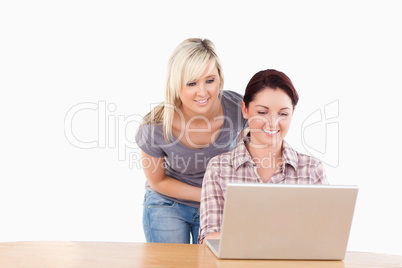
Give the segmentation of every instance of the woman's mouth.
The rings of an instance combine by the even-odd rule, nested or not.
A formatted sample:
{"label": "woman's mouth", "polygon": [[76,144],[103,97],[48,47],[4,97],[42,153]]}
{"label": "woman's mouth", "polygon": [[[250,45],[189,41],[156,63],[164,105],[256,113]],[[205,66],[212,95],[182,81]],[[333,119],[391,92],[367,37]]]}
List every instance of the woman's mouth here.
{"label": "woman's mouth", "polygon": [[207,104],[209,102],[210,98],[206,98],[208,99],[200,100],[194,100],[194,102],[198,105],[203,106]]}
{"label": "woman's mouth", "polygon": [[281,131],[277,130],[268,130],[262,129],[264,133],[265,133],[269,136],[274,136]]}

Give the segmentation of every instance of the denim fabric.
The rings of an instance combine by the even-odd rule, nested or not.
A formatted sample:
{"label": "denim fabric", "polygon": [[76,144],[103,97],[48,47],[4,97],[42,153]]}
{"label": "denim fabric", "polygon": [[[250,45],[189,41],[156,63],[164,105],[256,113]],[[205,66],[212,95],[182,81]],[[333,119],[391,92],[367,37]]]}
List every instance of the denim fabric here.
{"label": "denim fabric", "polygon": [[164,243],[184,243],[188,244],[191,242],[197,244],[199,228],[199,208],[196,208],[175,202],[164,197],[152,191],[146,191],[144,199],[143,210],[143,225],[145,237],[147,242]]}

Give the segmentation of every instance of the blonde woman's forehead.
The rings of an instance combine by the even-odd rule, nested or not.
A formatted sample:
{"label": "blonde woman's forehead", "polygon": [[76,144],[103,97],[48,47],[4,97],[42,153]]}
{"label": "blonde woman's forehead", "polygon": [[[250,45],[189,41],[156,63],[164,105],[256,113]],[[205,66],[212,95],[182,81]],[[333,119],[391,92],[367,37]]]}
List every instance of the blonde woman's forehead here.
{"label": "blonde woman's forehead", "polygon": [[200,78],[200,79],[211,76],[219,76],[219,73],[217,68],[215,64],[214,64],[211,69],[211,66],[208,66],[208,68],[206,68]]}
{"label": "blonde woman's forehead", "polygon": [[209,76],[219,76],[219,72],[215,63],[213,63],[209,62],[204,68],[200,68],[197,70],[188,71],[186,75],[184,75],[184,79],[183,84],[188,84],[186,83],[192,82],[197,80],[202,79]]}

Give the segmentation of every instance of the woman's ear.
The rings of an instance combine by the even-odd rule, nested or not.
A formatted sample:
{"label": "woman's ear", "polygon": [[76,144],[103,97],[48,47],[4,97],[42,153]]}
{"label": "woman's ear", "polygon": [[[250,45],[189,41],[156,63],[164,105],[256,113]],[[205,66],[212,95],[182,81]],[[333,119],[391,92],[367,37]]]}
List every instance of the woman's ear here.
{"label": "woman's ear", "polygon": [[243,116],[244,119],[248,119],[248,110],[246,106],[244,101],[242,101],[241,104],[241,108]]}

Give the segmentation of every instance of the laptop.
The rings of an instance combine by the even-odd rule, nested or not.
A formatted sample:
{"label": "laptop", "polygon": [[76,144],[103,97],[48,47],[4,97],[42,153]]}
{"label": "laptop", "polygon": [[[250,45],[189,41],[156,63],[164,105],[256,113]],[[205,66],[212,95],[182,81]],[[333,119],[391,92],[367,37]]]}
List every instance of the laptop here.
{"label": "laptop", "polygon": [[207,239],[206,243],[213,253],[220,259],[266,259],[321,260],[344,260],[359,186],[309,185],[295,185],[248,183],[228,183],[226,191],[224,208],[220,239]]}

